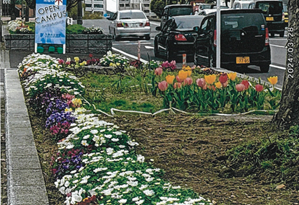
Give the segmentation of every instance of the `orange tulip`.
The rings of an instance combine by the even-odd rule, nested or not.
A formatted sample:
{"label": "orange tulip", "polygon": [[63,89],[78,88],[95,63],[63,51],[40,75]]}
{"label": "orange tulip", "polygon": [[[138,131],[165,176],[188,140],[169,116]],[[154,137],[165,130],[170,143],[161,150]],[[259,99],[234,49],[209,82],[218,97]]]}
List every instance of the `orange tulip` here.
{"label": "orange tulip", "polygon": [[227,74],[230,80],[234,81],[237,75],[237,73],[235,72],[231,73],[229,73]]}
{"label": "orange tulip", "polygon": [[213,84],[214,83],[216,79],[216,75],[214,74],[210,75],[206,75],[204,76],[206,83],[211,84]]}
{"label": "orange tulip", "polygon": [[220,83],[219,81],[215,83],[215,85],[219,90],[222,86],[221,81]]}
{"label": "orange tulip", "polygon": [[276,76],[271,77],[267,78],[269,82],[273,85],[275,85],[277,83],[278,79],[278,77]]}
{"label": "orange tulip", "polygon": [[167,75],[166,78],[166,82],[169,84],[173,84],[173,82],[175,78],[175,76],[171,75]]}
{"label": "orange tulip", "polygon": [[178,74],[179,79],[183,81],[188,77],[188,72],[184,71],[185,70],[180,70]]}

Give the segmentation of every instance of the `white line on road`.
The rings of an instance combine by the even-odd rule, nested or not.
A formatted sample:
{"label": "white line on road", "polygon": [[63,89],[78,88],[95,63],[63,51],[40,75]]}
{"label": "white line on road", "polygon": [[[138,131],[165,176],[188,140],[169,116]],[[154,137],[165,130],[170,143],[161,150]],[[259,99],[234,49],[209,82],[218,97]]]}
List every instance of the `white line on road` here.
{"label": "white line on road", "polygon": [[158,23],[159,22],[155,22],[151,21],[150,23],[154,25],[160,26],[160,22]]}
{"label": "white line on road", "polygon": [[270,63],[270,67],[272,67],[283,70],[286,70],[286,68],[284,67],[271,64]]}
{"label": "white line on road", "polygon": [[[120,50],[116,48],[112,47],[112,50],[120,53],[124,55],[137,60],[138,59],[137,56],[132,55]],[[143,63],[147,63],[149,62],[145,60],[140,58],[140,61]]]}
{"label": "white line on road", "polygon": [[151,46],[145,46],[146,50],[147,49],[153,50],[155,48]]}
{"label": "white line on road", "polygon": [[277,45],[270,44],[271,47],[276,47],[283,48],[287,48],[285,46]]}

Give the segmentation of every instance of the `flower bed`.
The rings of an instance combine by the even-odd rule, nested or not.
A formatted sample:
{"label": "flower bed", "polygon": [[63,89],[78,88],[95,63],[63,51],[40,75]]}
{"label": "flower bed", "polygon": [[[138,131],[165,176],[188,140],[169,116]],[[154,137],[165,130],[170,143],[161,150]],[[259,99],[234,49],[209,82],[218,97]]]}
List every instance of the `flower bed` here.
{"label": "flower bed", "polygon": [[46,55],[33,54],[26,57],[19,66],[19,74],[23,81],[23,85],[27,95],[30,99],[30,106],[37,111],[45,123],[45,127],[52,133],[53,137],[57,142],[59,149],[58,153],[53,157],[53,173],[56,179],[55,185],[60,192],[65,195],[65,204],[169,204],[210,204],[209,201],[197,195],[194,191],[173,186],[168,182],[162,179],[163,170],[153,167],[150,163],[146,163],[143,156],[136,154],[134,147],[139,144],[131,140],[124,130],[119,130],[117,125],[107,122],[101,120],[99,115],[90,113],[85,109],[82,96],[85,91],[84,87],[77,78],[70,73],[63,71],[63,66],[59,64],[59,60]]}

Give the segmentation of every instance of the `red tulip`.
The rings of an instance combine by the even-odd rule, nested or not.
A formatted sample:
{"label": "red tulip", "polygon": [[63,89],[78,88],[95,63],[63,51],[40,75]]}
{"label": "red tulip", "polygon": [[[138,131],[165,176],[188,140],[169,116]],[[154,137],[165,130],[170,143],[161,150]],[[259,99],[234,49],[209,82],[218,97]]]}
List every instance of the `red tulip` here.
{"label": "red tulip", "polygon": [[59,64],[63,64],[64,62],[64,60],[63,59],[59,59],[58,62]]}
{"label": "red tulip", "polygon": [[158,83],[158,87],[161,91],[165,91],[167,89],[168,85],[169,84],[165,81],[160,82]]}
{"label": "red tulip", "polygon": [[245,90],[245,85],[241,83],[236,85],[236,89],[239,93],[240,92]]}
{"label": "red tulip", "polygon": [[245,86],[245,90],[247,90],[248,89],[250,84],[249,83],[247,80],[244,80],[240,83],[243,84]]}
{"label": "red tulip", "polygon": [[187,85],[191,85],[193,82],[192,78],[188,77],[184,80],[184,84]]}
{"label": "red tulip", "polygon": [[219,78],[219,82],[222,84],[226,83],[228,79],[228,75],[226,73],[222,73]]}
{"label": "red tulip", "polygon": [[161,75],[163,71],[164,70],[160,67],[159,67],[155,69],[155,75]]}
{"label": "red tulip", "polygon": [[259,92],[263,91],[263,86],[259,84],[258,83],[255,87],[256,91]]}

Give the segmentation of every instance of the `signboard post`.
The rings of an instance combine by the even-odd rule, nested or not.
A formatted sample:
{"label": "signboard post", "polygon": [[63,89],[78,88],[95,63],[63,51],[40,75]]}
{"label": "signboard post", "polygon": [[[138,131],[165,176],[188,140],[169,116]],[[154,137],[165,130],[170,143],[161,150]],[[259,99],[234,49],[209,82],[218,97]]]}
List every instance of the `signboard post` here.
{"label": "signboard post", "polygon": [[35,53],[37,50],[38,44],[48,44],[63,45],[63,53],[65,53],[66,35],[66,20],[67,16],[66,5],[66,0],[36,0],[36,9],[35,32]]}

